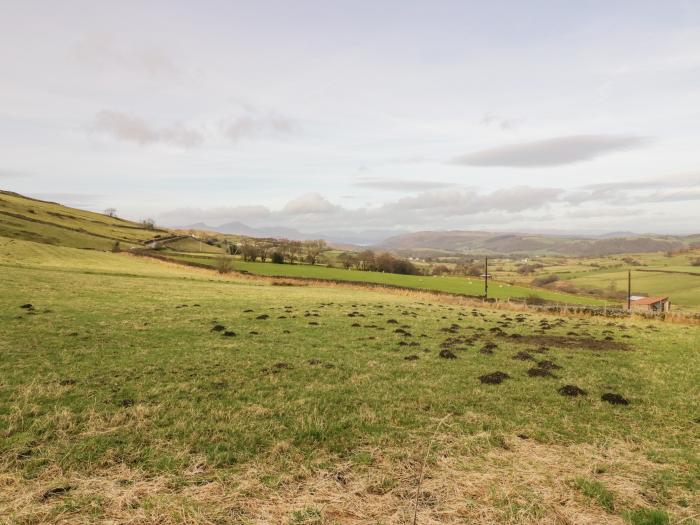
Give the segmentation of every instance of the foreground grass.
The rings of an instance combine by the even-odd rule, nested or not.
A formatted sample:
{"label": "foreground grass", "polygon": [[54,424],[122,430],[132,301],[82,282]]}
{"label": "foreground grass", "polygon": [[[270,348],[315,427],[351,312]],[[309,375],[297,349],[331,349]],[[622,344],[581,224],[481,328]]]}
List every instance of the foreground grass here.
{"label": "foreground grass", "polygon": [[[94,254],[79,263],[81,251],[61,251],[61,266],[39,265],[41,255],[21,268],[5,254],[0,314],[0,517],[8,523],[84,522],[107,521],[146,523],[411,523],[421,463],[431,447],[418,500],[419,523],[645,523],[644,516],[666,516],[689,523],[698,510],[698,327],[544,317],[465,308],[358,290],[268,286],[217,280],[202,272],[183,276],[183,269],[118,255]],[[512,359],[520,351],[557,363],[556,377],[529,377],[534,361]],[[585,388],[589,395],[570,399],[556,392],[565,383]],[[477,377],[499,370],[511,376],[500,384],[482,384]],[[630,400],[629,406],[611,406],[599,397],[613,391]],[[126,275],[118,271],[124,259],[135,265]],[[492,354],[479,352],[490,342],[497,345]],[[447,348],[456,359],[438,357]],[[539,333],[544,321],[552,327]]]}

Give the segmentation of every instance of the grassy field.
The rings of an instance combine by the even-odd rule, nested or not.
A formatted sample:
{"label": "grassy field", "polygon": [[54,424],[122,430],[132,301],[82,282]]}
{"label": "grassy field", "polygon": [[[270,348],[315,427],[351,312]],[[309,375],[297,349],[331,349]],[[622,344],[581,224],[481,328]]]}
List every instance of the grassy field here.
{"label": "grassy field", "polygon": [[118,218],[67,207],[54,203],[32,199],[0,190],[0,236],[57,245],[98,250],[109,250],[118,240],[124,250],[138,245],[159,235],[166,236],[166,231],[147,229],[136,223]]}
{"label": "grassy field", "polygon": [[[273,285],[218,277],[213,273],[129,256],[7,241],[0,244],[3,291],[0,306],[0,523],[115,523],[261,524],[412,523],[415,510],[418,523],[634,524],[695,523],[699,511],[699,327],[646,321],[548,317],[527,312],[481,309],[406,296],[341,288]],[[614,405],[600,398],[610,392],[625,397],[629,405]],[[558,393],[565,385],[580,387],[587,394],[573,397]]]}
{"label": "grassy field", "polygon": [[693,260],[700,258],[700,249],[669,255],[662,253],[648,253],[588,258],[538,257],[529,260],[529,264],[538,263],[544,265],[532,274],[522,275],[516,272],[519,261],[500,261],[496,264],[500,266],[502,278],[518,283],[530,283],[534,278],[555,274],[561,279],[553,287],[572,284],[582,291],[604,296],[610,292],[622,294],[627,290],[627,272],[632,271],[632,293],[636,295],[670,296],[673,308],[688,311],[700,311],[700,267],[691,265]]}
{"label": "grassy field", "polygon": [[[484,295],[484,282],[478,277],[444,276],[419,276],[372,272],[305,264],[278,264],[255,262],[244,262],[237,259],[233,265],[235,270],[248,272],[255,275],[304,278],[311,279],[362,282],[444,292],[474,296]],[[569,304],[602,305],[606,301],[584,296],[578,296],[540,288],[514,285],[505,282],[492,280],[489,284],[489,296],[500,300],[519,299],[535,296],[549,301]],[[212,256],[203,256],[194,254],[170,253],[167,256],[180,261],[208,264],[215,268],[217,258]]]}

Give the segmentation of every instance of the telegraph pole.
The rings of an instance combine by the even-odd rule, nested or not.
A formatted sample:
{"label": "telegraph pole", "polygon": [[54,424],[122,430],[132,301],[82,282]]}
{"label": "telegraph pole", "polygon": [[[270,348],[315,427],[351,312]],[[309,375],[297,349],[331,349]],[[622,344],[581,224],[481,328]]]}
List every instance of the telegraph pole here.
{"label": "telegraph pole", "polygon": [[486,301],[488,298],[488,258],[486,255],[485,260],[484,283],[485,297]]}
{"label": "telegraph pole", "polygon": [[627,305],[628,311],[631,310],[631,270],[628,270],[628,291],[627,298],[628,296]]}

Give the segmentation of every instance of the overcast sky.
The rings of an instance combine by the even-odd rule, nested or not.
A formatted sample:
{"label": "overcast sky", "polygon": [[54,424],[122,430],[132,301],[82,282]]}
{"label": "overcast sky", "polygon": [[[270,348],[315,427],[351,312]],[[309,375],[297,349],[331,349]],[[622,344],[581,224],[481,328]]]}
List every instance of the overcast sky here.
{"label": "overcast sky", "polygon": [[42,2],[0,0],[0,187],[96,211],[113,206],[126,218],[154,217],[162,225],[220,224],[236,220],[254,226],[281,225],[306,231],[384,229],[586,230],[688,233],[700,231],[700,11],[699,1],[406,1],[197,1]]}

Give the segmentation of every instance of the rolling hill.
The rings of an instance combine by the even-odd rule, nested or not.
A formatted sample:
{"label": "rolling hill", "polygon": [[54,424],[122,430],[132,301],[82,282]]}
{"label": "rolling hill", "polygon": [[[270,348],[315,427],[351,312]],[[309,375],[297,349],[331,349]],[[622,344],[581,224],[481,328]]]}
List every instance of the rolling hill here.
{"label": "rolling hill", "polygon": [[141,224],[115,217],[68,207],[59,204],[26,197],[12,192],[0,190],[0,236],[76,248],[103,250],[111,249],[118,241],[122,249],[144,245],[147,242],[169,236],[169,231],[157,228],[148,228]]}
{"label": "rolling hill", "polygon": [[513,254],[544,255],[595,256],[629,253],[656,252],[674,250],[700,243],[700,235],[683,236],[661,235],[643,235],[624,233],[620,236],[607,234],[595,237],[533,234],[521,233],[496,233],[477,231],[423,231],[390,237],[375,246],[379,249],[390,250],[407,256],[415,255],[493,254],[498,255]]}

